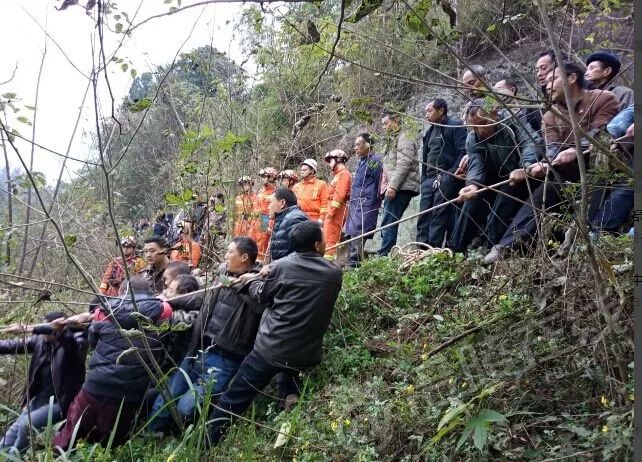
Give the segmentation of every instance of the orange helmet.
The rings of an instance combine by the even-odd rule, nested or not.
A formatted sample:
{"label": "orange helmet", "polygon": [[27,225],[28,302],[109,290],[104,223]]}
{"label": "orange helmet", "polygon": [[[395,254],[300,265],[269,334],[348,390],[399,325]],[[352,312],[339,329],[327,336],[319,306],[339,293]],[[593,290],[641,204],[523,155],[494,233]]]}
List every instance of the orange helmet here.
{"label": "orange helmet", "polygon": [[334,158],[334,159],[345,162],[348,158],[346,154],[343,150],[337,149],[334,150],[329,152],[325,154],[324,159],[325,162],[328,163],[330,162],[330,159]]}
{"label": "orange helmet", "polygon": [[298,176],[296,172],[292,170],[289,169],[281,171],[278,175],[279,179],[287,178],[294,181],[298,181]]}
{"label": "orange helmet", "polygon": [[274,180],[277,178],[278,174],[277,170],[271,167],[267,167],[265,168],[260,170],[258,175],[262,177],[267,176],[269,179]]}
{"label": "orange helmet", "polygon": [[244,183],[249,183],[250,185],[254,185],[254,181],[251,177],[247,176],[243,176],[238,179],[237,183],[239,186],[243,184]]}

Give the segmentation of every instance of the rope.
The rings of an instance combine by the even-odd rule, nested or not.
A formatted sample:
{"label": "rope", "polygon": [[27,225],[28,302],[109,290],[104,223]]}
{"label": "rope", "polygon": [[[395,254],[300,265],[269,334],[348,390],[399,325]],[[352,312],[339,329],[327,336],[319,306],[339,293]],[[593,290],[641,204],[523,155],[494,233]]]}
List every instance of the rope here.
{"label": "rope", "polygon": [[[391,257],[398,256],[403,256],[403,261],[397,270],[400,272],[405,272],[410,270],[414,264],[428,256],[438,254],[446,254],[451,257],[453,257],[453,253],[451,249],[433,247],[427,244],[420,242],[411,242],[402,246],[396,245],[391,250],[390,255]],[[416,247],[413,249],[407,249],[412,246]]]}

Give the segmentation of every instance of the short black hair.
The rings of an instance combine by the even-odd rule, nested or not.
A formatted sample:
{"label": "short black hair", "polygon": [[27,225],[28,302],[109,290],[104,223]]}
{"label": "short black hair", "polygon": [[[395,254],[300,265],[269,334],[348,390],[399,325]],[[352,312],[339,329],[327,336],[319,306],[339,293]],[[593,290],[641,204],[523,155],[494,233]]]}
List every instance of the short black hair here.
{"label": "short black hair", "polygon": [[438,109],[443,110],[445,116],[446,114],[447,116],[448,107],[447,102],[442,98],[435,98],[431,101],[428,103],[432,103],[434,109]]}
{"label": "short black hair", "polygon": [[315,244],[323,240],[323,232],[321,227],[316,221],[308,220],[299,223],[294,226],[290,232],[289,235],[290,242],[295,252],[309,252],[311,251],[316,252]]}
{"label": "short black hair", "polygon": [[296,195],[290,189],[282,187],[278,187],[274,193],[274,197],[278,200],[286,200],[286,206],[289,207],[296,205],[298,203]]}
{"label": "short black hair", "polygon": [[515,80],[511,77],[510,76],[508,77],[503,77],[498,80],[498,82],[503,81],[505,81],[507,87],[512,87],[514,90],[515,95],[517,95],[519,89],[518,85]]}
{"label": "short black hair", "polygon": [[53,311],[46,313],[43,317],[43,319],[47,322],[51,322],[57,319],[62,318],[67,318],[67,316],[64,312],[60,311]]}
{"label": "short black hair", "polygon": [[567,77],[572,74],[576,74],[576,82],[579,87],[583,89],[587,87],[587,83],[584,76],[585,72],[583,68],[579,65],[573,62],[564,62],[564,67]]}
{"label": "short black hair", "polygon": [[155,243],[161,248],[168,248],[169,246],[166,239],[164,237],[160,236],[151,236],[144,239],[144,243],[147,244],[151,243]]}
{"label": "short black hair", "polygon": [[165,272],[170,272],[176,275],[191,274],[190,266],[186,263],[181,261],[173,261],[169,263],[165,269]]}
{"label": "short black hair", "polygon": [[232,239],[231,243],[234,243],[240,255],[247,254],[251,264],[255,264],[258,254],[258,247],[256,242],[251,238],[244,236],[240,236]]}
{"label": "short black hair", "polygon": [[193,276],[189,274],[180,274],[175,278],[173,282],[177,282],[176,287],[176,294],[181,295],[196,291],[200,289],[200,286],[197,279]]}
{"label": "short black hair", "polygon": [[371,146],[374,145],[374,141],[372,139],[370,134],[368,133],[362,133],[358,135],[357,138],[361,138],[366,142],[370,144]]}
{"label": "short black hair", "polygon": [[[549,49],[544,51],[539,54],[538,59],[545,56],[548,56],[551,61],[555,63],[557,62],[554,50],[553,49]],[[563,61],[567,61],[568,57],[566,53],[562,52],[561,51],[561,56]]]}

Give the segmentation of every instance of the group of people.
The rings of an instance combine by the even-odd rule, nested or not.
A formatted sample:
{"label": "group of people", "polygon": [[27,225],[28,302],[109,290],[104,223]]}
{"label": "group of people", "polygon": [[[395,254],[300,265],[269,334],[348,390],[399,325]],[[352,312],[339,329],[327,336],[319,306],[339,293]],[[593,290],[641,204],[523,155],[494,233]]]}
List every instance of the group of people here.
{"label": "group of people", "polygon": [[[544,215],[577,211],[574,200],[566,200],[567,186],[579,181],[578,153],[601,179],[592,192],[588,221],[593,231],[621,232],[632,208],[633,188],[624,180],[614,180],[607,174],[632,162],[633,148],[632,90],[612,84],[621,67],[618,58],[602,51],[586,58],[587,69],[574,62],[558,62],[552,52],[545,52],[536,60],[536,77],[547,109],[523,106],[518,86],[507,77],[491,86],[484,69],[475,65],[463,73],[463,84],[472,97],[464,110],[463,121],[449,113],[447,101],[436,97],[426,105],[425,117],[430,126],[423,135],[421,149],[397,113],[385,111],[381,118],[386,135],[379,154],[369,133],[359,134],[353,144],[358,160],[353,173],[346,168],[347,153],[337,148],[323,156],[334,176],[330,184],[317,177],[318,163],[306,158],[298,172],[265,168],[258,173],[264,184],[255,194],[250,176],[238,179],[242,191],[235,201],[234,234],[212,286],[203,288],[197,278],[206,205],[181,222],[179,236],[168,242],[167,217],[159,216],[152,235],[144,240],[143,259],[137,256],[135,238],[121,240],[122,255],[110,262],[100,285],[101,295],[90,304],[90,311],[69,317],[60,312],[50,312],[38,326],[13,326],[6,331],[21,333],[20,338],[0,341],[0,354],[32,354],[23,411],[0,440],[0,448],[18,454],[27,448],[32,430],[67,419],[52,441],[55,447],[66,450],[76,438],[103,442],[113,436],[116,444],[123,442],[137,420],[156,433],[181,429],[207,410],[209,443],[216,443],[223,435],[233,416],[239,416],[274,378],[280,407],[291,409],[302,391],[302,373],[321,362],[322,339],[328,328],[342,280],[342,272],[333,262],[342,239],[349,242],[348,266],[360,265],[365,243],[375,232],[381,210],[382,239],[378,254],[385,257],[397,243],[398,224],[413,197],[420,196],[417,242],[460,250],[486,248],[485,263],[501,260],[508,250],[533,243]],[[573,131],[573,120],[578,120],[580,131]],[[86,367],[88,349],[93,350]]]}
{"label": "group of people", "polygon": [[[322,341],[329,324],[342,283],[342,271],[324,257],[325,243],[321,225],[307,218],[289,226],[287,248],[268,265],[263,266],[257,261],[258,245],[251,237],[242,236],[231,239],[214,285],[201,288],[188,263],[168,260],[168,243],[160,236],[147,237],[144,250],[148,266],[147,271],[120,282],[117,296],[101,296],[92,301],[89,311],[69,317],[61,312],[47,313],[41,325],[16,325],[4,330],[22,334],[17,339],[0,341],[0,354],[32,354],[23,411],[9,427],[0,442],[0,450],[17,455],[26,450],[34,430],[42,430],[50,419],[52,423],[66,421],[53,437],[52,446],[58,451],[66,451],[79,439],[95,442],[121,444],[137,422],[153,432],[165,433],[181,429],[201,416],[204,409],[209,409],[208,442],[213,445],[222,437],[233,416],[242,415],[259,392],[275,379],[281,408],[292,409],[303,389],[301,374],[321,361]],[[93,350],[85,367],[88,350]]]}
{"label": "group of people", "polygon": [[[253,181],[249,176],[238,180],[244,191],[237,197],[235,235],[254,235],[259,245],[261,259],[279,252],[277,233],[285,217],[301,219],[302,214],[322,224],[328,245],[326,257],[332,259],[342,238],[346,240],[350,250],[347,265],[353,267],[361,262],[365,242],[372,237],[379,224],[382,242],[376,254],[386,257],[396,244],[399,224],[413,197],[420,195],[416,234],[416,242],[434,247],[448,247],[455,251],[478,250],[485,254],[484,263],[493,263],[503,258],[509,250],[531,247],[542,225],[542,218],[575,211],[575,199],[564,194],[565,184],[580,182],[576,140],[571,121],[577,119],[581,131],[579,149],[587,165],[604,178],[597,184],[592,183],[588,222],[593,233],[625,231],[633,205],[633,188],[625,182],[608,180],[605,166],[632,165],[633,147],[633,89],[613,84],[622,65],[614,54],[599,52],[587,56],[585,68],[576,62],[564,61],[558,64],[552,51],[545,51],[539,56],[534,66],[539,94],[528,97],[518,95],[519,85],[511,78],[502,78],[492,85],[483,66],[472,66],[462,74],[462,84],[469,96],[461,120],[449,113],[448,102],[437,97],[426,104],[425,118],[429,126],[422,136],[421,148],[410,130],[404,129],[399,113],[384,111],[381,122],[385,132],[381,151],[375,150],[371,136],[365,132],[356,138],[353,150],[360,160],[352,173],[346,168],[347,154],[337,148],[324,156],[334,175],[331,184],[317,178],[317,161],[307,158],[300,166],[300,182],[293,171],[260,170],[265,183],[257,195],[252,191]],[[283,208],[271,207],[270,198],[277,190],[277,179],[296,196]],[[567,75],[569,94],[564,93],[563,74]]]}

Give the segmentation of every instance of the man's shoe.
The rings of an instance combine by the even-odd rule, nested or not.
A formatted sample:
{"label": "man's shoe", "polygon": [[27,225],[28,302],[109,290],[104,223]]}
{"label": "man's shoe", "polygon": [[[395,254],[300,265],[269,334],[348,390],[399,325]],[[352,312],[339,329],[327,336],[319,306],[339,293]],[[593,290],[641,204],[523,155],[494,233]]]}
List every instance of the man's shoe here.
{"label": "man's shoe", "polygon": [[484,258],[484,264],[489,265],[495,263],[504,259],[505,248],[500,245],[494,245],[491,250]]}
{"label": "man's shoe", "polygon": [[295,394],[291,394],[285,397],[284,409],[287,413],[288,412],[292,411],[296,406],[298,402],[299,398],[299,396]]}

